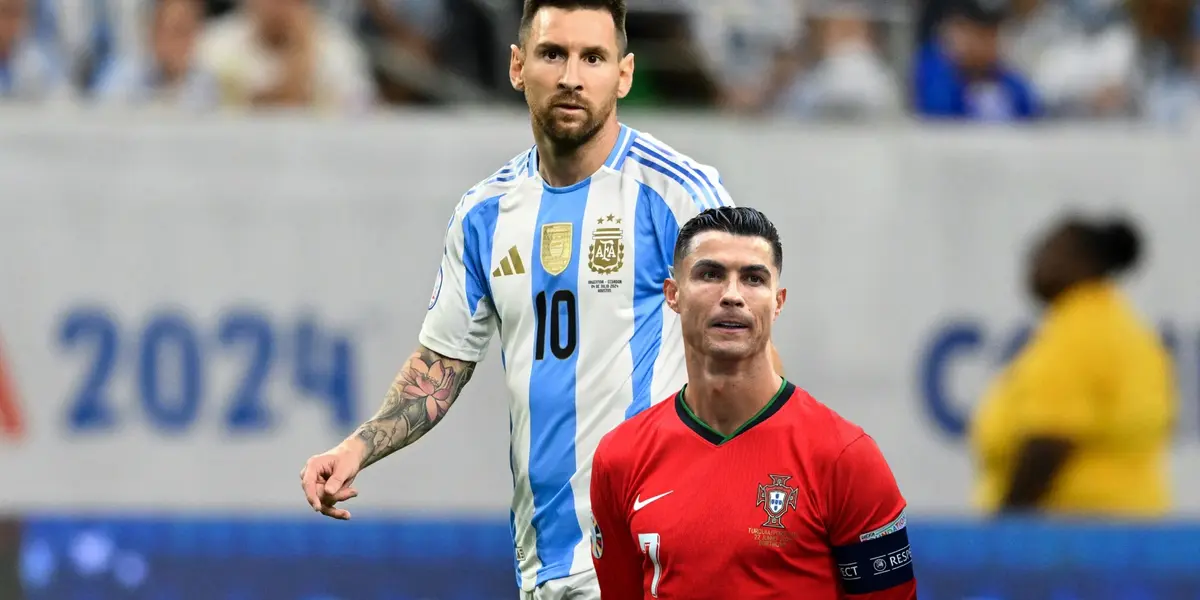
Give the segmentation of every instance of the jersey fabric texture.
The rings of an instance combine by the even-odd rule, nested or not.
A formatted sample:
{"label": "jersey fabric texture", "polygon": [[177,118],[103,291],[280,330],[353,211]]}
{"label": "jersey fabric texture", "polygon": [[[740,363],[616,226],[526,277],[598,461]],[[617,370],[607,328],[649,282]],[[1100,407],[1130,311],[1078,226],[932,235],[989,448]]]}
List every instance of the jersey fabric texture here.
{"label": "jersey fabric texture", "polygon": [[594,457],[592,489],[594,520],[591,549],[603,598],[631,599],[748,600],[773,598],[907,600],[917,598],[906,526],[905,503],[891,471],[874,441],[860,429],[785,380],[773,399],[755,417],[731,436],[722,436],[698,420],[685,404],[686,387],[669,402],[661,403],[621,425],[603,439]]}
{"label": "jersey fabric texture", "polygon": [[624,126],[604,166],[589,178],[570,187],[552,188],[538,174],[536,147],[524,152],[463,196],[448,226],[444,253],[419,340],[426,348],[454,359],[481,362],[494,333],[501,337],[501,357],[510,398],[511,460],[514,487],[511,517],[519,583],[526,592],[545,582],[592,569],[586,532],[590,530],[589,487],[592,454],[601,437],[621,422],[671,395],[686,381],[679,318],[666,306],[662,291],[681,225],[704,209],[733,205],[715,169],[695,162],[643,132]]}

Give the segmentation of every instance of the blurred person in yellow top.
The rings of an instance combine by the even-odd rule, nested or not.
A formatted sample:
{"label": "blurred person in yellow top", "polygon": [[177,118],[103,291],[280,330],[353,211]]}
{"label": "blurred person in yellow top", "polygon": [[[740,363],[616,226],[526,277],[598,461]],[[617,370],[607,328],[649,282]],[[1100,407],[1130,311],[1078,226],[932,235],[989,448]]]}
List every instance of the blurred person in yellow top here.
{"label": "blurred person in yellow top", "polygon": [[1143,243],[1133,224],[1121,219],[1100,223],[1070,217],[1053,228],[1035,247],[1029,267],[1029,290],[1046,309],[1028,344],[991,386],[971,426],[970,439],[978,473],[976,499],[988,513],[1036,512],[1050,516],[1119,519],[1150,518],[1166,515],[1170,507],[1169,454],[1176,404],[1171,358],[1156,331],[1142,319],[1114,280],[1137,266]]}

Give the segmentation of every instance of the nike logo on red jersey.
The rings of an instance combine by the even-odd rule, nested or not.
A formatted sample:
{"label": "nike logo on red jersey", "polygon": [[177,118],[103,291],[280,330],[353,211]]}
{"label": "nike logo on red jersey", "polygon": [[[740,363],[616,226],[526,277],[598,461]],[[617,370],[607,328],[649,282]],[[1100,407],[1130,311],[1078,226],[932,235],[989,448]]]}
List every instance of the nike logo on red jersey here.
{"label": "nike logo on red jersey", "polygon": [[651,503],[672,493],[674,491],[672,490],[649,498],[644,501],[641,501],[640,494],[635,499],[633,509],[635,512],[640,510]]}

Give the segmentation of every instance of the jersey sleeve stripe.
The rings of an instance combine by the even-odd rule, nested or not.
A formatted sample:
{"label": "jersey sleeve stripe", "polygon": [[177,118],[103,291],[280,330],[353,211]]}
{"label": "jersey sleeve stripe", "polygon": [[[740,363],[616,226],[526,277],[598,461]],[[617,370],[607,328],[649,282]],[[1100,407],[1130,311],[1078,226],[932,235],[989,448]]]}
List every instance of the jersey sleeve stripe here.
{"label": "jersey sleeve stripe", "polygon": [[502,167],[487,178],[480,182],[474,186],[464,194],[464,199],[475,194],[479,193],[489,186],[513,181],[522,175],[525,169],[525,165],[529,158],[529,152],[525,152],[509,161]]}
{"label": "jersey sleeve stripe", "polygon": [[717,207],[724,206],[724,194],[722,194],[721,186],[714,185],[705,172],[704,168],[685,157],[663,147],[652,140],[639,138],[638,143],[655,151],[669,164],[686,174],[702,188],[703,188]]}
{"label": "jersey sleeve stripe", "polygon": [[690,194],[697,197],[703,195],[705,202],[702,209],[718,206],[716,199],[709,190],[704,188],[697,177],[689,172],[679,164],[672,161],[639,141],[633,145],[632,151],[655,162],[678,176],[677,179],[687,187]]}
{"label": "jersey sleeve stripe", "polygon": [[693,186],[679,175],[675,173],[648,157],[642,155],[636,152],[636,146],[629,155],[634,161],[653,170],[658,172],[680,184],[685,189],[696,205],[699,211],[703,211],[707,208],[706,204]]}
{"label": "jersey sleeve stripe", "polygon": [[486,297],[491,297],[490,281],[487,266],[491,264],[493,239],[499,215],[499,203],[503,195],[497,195],[486,199],[472,207],[463,218],[463,228],[464,240],[462,261],[466,271],[465,291],[468,309],[473,317],[477,313],[479,302]]}

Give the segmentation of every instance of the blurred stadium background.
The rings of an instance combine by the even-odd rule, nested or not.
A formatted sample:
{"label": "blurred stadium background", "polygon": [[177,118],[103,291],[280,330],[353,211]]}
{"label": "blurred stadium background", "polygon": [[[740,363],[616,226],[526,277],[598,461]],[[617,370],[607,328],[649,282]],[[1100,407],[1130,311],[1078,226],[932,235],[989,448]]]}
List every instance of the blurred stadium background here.
{"label": "blurred stadium background", "polygon": [[[86,0],[0,0],[0,463],[6,476],[0,496],[0,598],[8,600],[471,600],[515,597],[508,520],[507,422],[498,361],[493,355],[444,424],[420,443],[365,473],[351,523],[330,522],[307,510],[295,477],[305,458],[335,443],[372,412],[415,339],[435,273],[446,219],[460,194],[532,141],[523,104],[504,76],[520,12],[519,0]],[[622,105],[622,119],[719,168],[736,201],[761,208],[782,227],[791,297],[776,336],[792,378],[877,437],[910,501],[912,541],[923,600],[1179,600],[1200,598],[1200,195],[1200,10],[1191,0],[978,0],[946,19],[962,0],[630,0],[629,31],[638,66],[635,91]],[[1151,252],[1148,265],[1127,288],[1176,353],[1181,406],[1174,452],[1174,508],[1168,520],[1145,523],[986,518],[971,503],[973,469],[962,438],[973,404],[1036,316],[1020,285],[1029,237],[1069,207],[1124,210],[1144,224]],[[317,59],[304,64],[267,50],[256,31],[308,42]],[[983,86],[957,85],[965,68],[990,73]],[[311,86],[312,96],[295,96],[297,81]]]}

